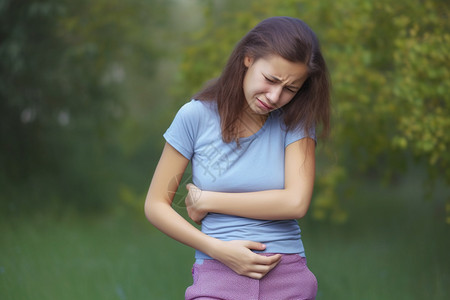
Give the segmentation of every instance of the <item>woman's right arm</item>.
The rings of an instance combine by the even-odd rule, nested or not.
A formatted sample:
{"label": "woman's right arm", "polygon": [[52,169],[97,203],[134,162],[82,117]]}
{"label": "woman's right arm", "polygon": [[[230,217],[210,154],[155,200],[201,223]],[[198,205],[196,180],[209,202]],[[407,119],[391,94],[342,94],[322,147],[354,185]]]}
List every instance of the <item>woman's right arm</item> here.
{"label": "woman's right arm", "polygon": [[260,279],[279,263],[281,256],[277,255],[267,257],[256,254],[250,250],[263,250],[265,246],[261,243],[250,241],[233,241],[225,242],[206,235],[188,222],[175,211],[172,207],[172,202],[182,176],[187,166],[189,161],[170,145],[166,143],[159,162],[156,168],[145,202],[145,214],[149,221],[161,231],[176,240],[182,243],[198,250],[220,261],[239,274],[253,278]]}

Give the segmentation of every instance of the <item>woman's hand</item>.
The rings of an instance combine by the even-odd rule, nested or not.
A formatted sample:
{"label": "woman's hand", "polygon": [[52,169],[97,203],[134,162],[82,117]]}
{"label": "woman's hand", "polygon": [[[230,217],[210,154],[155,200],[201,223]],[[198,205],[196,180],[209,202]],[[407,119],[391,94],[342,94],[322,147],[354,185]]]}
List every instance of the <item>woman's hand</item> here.
{"label": "woman's hand", "polygon": [[[256,279],[260,279],[263,277],[278,264],[281,258],[281,255],[263,256],[253,252],[252,250],[259,250],[261,251],[265,249],[265,245],[261,243],[257,242],[242,240],[223,241],[219,240],[215,240],[211,256],[224,264],[238,274]],[[202,202],[206,193],[190,182],[186,187],[188,191],[185,201],[188,214],[191,219],[198,224],[201,224],[201,220],[206,216],[207,212],[201,210]]]}
{"label": "woman's hand", "polygon": [[221,241],[218,240],[218,245],[215,249],[213,257],[221,262],[230,268],[235,272],[240,275],[246,276],[255,279],[261,279],[280,262],[281,256],[279,253],[271,256],[263,256],[253,252],[251,250],[262,250],[266,249],[264,244],[256,242],[243,240]]}
{"label": "woman's hand", "polygon": [[186,208],[189,216],[195,223],[200,224],[201,224],[201,220],[206,216],[207,212],[202,212],[199,207],[200,207],[201,198],[202,194],[202,190],[198,188],[198,187],[191,183],[190,183],[186,185],[186,189],[188,190],[188,193],[185,199]]}

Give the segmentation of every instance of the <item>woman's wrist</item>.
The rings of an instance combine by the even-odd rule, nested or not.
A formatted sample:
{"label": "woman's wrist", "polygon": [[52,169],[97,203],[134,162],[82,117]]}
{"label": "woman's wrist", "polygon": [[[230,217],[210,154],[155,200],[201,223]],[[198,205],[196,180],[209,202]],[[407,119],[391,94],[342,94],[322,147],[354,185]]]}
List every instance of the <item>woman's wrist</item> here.
{"label": "woman's wrist", "polygon": [[208,191],[204,191],[202,190],[196,203],[195,204],[196,210],[201,213],[206,213],[204,214],[211,212],[207,209],[211,209],[208,206],[208,205],[210,201],[207,201],[208,197],[210,196],[210,192]]}
{"label": "woman's wrist", "polygon": [[206,254],[214,259],[219,260],[219,250],[223,247],[220,245],[224,242],[223,241],[216,238],[210,237],[210,239],[207,244],[205,251],[202,251]]}

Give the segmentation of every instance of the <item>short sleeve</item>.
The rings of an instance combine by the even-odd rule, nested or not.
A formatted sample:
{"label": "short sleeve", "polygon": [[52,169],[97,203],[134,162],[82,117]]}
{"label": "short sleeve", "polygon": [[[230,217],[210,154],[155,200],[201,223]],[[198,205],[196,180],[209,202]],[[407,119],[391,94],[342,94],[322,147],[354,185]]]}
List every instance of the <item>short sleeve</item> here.
{"label": "short sleeve", "polygon": [[200,116],[196,101],[192,100],[185,104],[180,108],[170,126],[163,135],[167,143],[168,143],[173,147],[185,157],[190,160],[193,156],[196,137],[198,131]]}
{"label": "short sleeve", "polygon": [[302,126],[299,126],[295,128],[286,132],[285,147],[285,148],[290,144],[297,141],[307,137],[311,138],[317,143],[315,132],[315,128],[313,126],[309,131],[309,135]]}

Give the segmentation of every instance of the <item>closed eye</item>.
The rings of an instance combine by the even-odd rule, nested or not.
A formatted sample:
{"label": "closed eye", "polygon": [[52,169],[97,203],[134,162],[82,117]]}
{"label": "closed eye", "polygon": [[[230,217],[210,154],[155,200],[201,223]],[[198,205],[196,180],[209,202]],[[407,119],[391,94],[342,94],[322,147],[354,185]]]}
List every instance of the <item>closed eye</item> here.
{"label": "closed eye", "polygon": [[292,93],[294,93],[294,94],[298,92],[299,91],[295,88],[287,87],[285,87],[285,89]]}
{"label": "closed eye", "polygon": [[[296,94],[298,92],[299,88],[295,87],[287,86],[283,88],[288,91],[288,92]],[[271,84],[276,84],[280,82],[280,81],[276,79],[272,79],[269,77],[265,75],[263,75],[266,81],[270,83]]]}
{"label": "closed eye", "polygon": [[273,84],[277,83],[277,81],[271,79],[265,76],[264,77],[266,80],[267,81]]}

